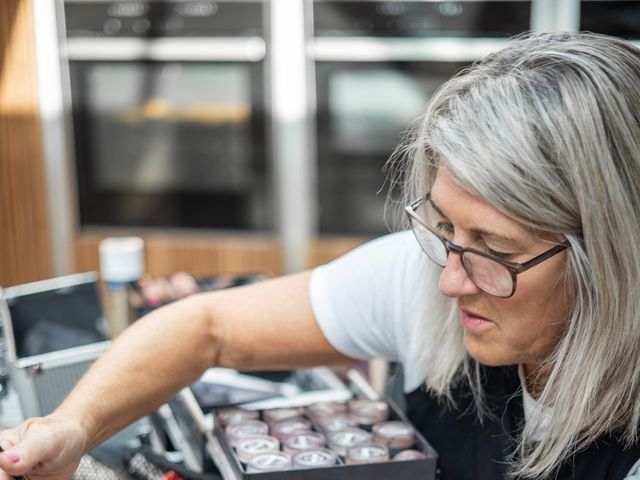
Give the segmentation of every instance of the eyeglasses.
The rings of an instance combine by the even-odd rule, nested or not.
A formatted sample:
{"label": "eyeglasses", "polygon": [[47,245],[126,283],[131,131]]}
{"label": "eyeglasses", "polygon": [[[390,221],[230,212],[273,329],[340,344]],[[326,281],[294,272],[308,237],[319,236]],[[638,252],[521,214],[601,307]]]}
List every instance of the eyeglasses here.
{"label": "eyeglasses", "polygon": [[[459,253],[465,271],[473,283],[484,292],[498,297],[505,298],[511,297],[515,292],[517,281],[517,275],[541,263],[569,247],[570,243],[566,241],[557,245],[524,263],[511,262],[475,248],[464,248],[455,244],[442,236],[439,232],[445,228],[442,221],[442,217],[435,208],[430,200],[430,194],[413,202],[405,208],[413,232],[420,246],[429,259],[441,267],[446,267],[449,252]],[[424,219],[418,215],[417,210],[424,205]]]}

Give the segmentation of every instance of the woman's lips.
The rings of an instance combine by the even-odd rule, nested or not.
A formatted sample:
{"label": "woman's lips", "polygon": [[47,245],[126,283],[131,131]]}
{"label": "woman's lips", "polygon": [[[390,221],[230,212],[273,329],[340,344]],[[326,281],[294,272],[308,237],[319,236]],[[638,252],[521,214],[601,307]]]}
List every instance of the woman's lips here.
{"label": "woman's lips", "polygon": [[493,322],[483,317],[479,316],[467,311],[460,309],[460,320],[463,326],[468,329],[472,331],[480,331],[491,327],[495,324]]}

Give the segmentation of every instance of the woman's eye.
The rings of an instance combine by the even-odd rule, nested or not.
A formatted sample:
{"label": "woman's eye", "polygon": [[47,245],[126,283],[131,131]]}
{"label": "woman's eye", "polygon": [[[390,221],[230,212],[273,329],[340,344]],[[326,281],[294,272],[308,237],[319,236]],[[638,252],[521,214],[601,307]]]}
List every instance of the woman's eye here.
{"label": "woman's eye", "polygon": [[453,235],[454,231],[453,225],[449,223],[443,222],[437,222],[436,225],[436,230],[440,233],[445,237]]}

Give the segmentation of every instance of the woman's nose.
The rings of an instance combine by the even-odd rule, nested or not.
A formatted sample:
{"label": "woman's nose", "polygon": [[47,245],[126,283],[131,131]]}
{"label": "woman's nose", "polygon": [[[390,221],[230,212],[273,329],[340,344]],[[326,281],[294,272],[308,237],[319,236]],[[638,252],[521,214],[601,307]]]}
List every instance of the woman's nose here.
{"label": "woman's nose", "polygon": [[448,256],[447,263],[440,276],[439,283],[439,289],[443,295],[454,298],[462,296],[480,293],[481,291],[472,281],[464,268],[460,254],[451,251]]}

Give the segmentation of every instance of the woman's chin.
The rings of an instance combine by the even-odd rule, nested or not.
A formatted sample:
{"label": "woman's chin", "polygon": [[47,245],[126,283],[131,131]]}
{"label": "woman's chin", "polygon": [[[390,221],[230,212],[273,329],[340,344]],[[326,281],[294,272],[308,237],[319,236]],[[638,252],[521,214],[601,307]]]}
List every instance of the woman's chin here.
{"label": "woman's chin", "polygon": [[501,366],[510,365],[518,363],[516,359],[502,351],[502,349],[498,346],[478,339],[465,334],[464,337],[464,346],[469,355],[479,363],[488,366]]}

